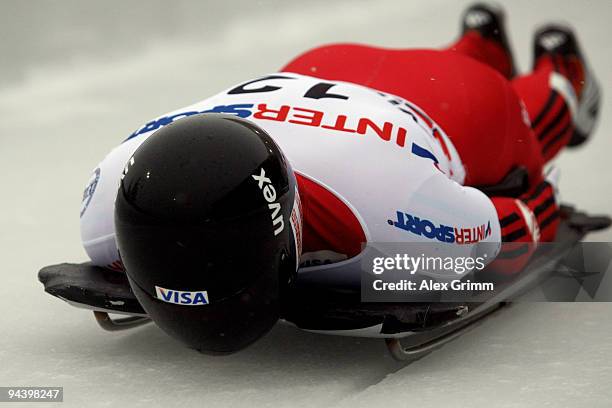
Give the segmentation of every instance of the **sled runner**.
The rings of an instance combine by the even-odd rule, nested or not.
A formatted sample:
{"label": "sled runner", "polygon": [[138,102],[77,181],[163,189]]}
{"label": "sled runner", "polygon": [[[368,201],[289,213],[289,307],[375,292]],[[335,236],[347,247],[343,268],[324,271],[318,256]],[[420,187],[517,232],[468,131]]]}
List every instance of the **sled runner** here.
{"label": "sled runner", "polygon": [[[608,216],[590,216],[569,206],[561,206],[561,220],[554,245],[538,249],[529,264],[520,274],[520,278],[507,283],[498,283],[499,290],[492,296],[475,297],[470,303],[362,303],[360,296],[360,273],[354,269],[360,267],[359,260],[339,263],[337,268],[330,268],[325,276],[316,273],[316,267],[300,270],[298,277],[286,297],[281,309],[282,318],[305,330],[338,335],[376,337],[385,339],[390,352],[395,359],[409,361],[420,358],[464,333],[486,317],[548,277],[555,268],[562,263],[577,243],[589,232],[607,228],[612,223]],[[42,268],[38,275],[47,293],[59,298],[74,306],[92,310],[98,323],[103,329],[113,331],[132,328],[150,321],[131,289],[125,275],[86,263],[77,264],[63,263]],[[119,314],[127,317],[112,319],[109,314]]]}

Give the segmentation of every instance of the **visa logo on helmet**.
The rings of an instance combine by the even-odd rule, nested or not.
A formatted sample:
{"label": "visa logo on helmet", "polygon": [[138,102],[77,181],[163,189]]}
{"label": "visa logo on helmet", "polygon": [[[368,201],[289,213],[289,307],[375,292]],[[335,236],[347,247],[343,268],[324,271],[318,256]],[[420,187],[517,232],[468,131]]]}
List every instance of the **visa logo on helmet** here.
{"label": "visa logo on helmet", "polygon": [[164,288],[155,285],[156,297],[164,302],[182,305],[195,306],[206,305],[209,303],[208,298],[207,291],[181,291]]}

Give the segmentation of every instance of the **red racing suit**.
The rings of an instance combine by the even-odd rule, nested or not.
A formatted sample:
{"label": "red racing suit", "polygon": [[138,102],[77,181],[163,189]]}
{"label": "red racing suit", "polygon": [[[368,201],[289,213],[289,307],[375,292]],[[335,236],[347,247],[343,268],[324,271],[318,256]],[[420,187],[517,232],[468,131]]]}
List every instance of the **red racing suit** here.
{"label": "red racing suit", "polygon": [[[543,168],[568,142],[574,130],[571,107],[575,103],[573,88],[581,85],[570,73],[557,69],[564,66],[552,60],[542,60],[530,74],[510,79],[511,64],[508,56],[498,44],[471,32],[445,50],[396,50],[350,44],[329,45],[311,50],[299,56],[284,67],[283,71],[306,74],[332,80],[341,80],[359,84],[408,99],[424,110],[446,133],[457,150],[466,172],[464,184],[472,186],[490,186],[498,184],[515,169],[524,167],[528,176],[523,193],[514,197],[491,197],[497,212],[504,242],[554,241],[559,219],[559,208],[553,187],[544,177]],[[511,250],[515,254],[526,255],[528,251],[524,250]],[[510,245],[506,248],[521,248]]]}
{"label": "red racing suit", "polygon": [[[467,37],[447,50],[392,50],[356,45],[333,45],[314,49],[296,58],[277,73],[237,85],[210,98],[158,117],[140,128],[114,150],[96,168],[85,191],[81,213],[81,231],[84,247],[95,264],[121,270],[122,266],[114,238],[113,203],[121,170],[139,145],[160,128],[183,117],[206,112],[229,113],[251,120],[271,135],[287,157],[297,176],[299,198],[293,206],[298,210],[297,220],[286,220],[285,225],[292,225],[303,266],[322,260],[336,262],[359,254],[363,242],[418,242],[437,241],[456,244],[459,249],[454,255],[469,255],[473,244],[480,242],[530,242],[554,239],[559,213],[552,186],[544,179],[542,167],[568,140],[573,126],[563,98],[551,86],[551,67],[543,66],[530,75],[508,81],[502,54],[484,39]],[[526,169],[525,192],[517,197],[487,196],[475,187],[497,185],[517,166]],[[513,251],[513,257],[526,262],[528,251]]]}

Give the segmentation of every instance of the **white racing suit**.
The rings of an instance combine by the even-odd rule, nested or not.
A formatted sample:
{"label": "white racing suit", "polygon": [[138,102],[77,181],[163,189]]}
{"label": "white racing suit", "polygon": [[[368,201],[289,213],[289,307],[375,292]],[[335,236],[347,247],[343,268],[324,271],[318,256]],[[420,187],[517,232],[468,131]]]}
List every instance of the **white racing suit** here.
{"label": "white racing suit", "polygon": [[[95,169],[84,192],[81,213],[81,235],[84,248],[94,264],[121,271],[122,266],[115,239],[113,207],[121,172],[133,153],[147,138],[166,125],[187,116],[208,112],[233,114],[253,122],[268,133],[283,151],[297,176],[303,208],[302,214],[304,229],[302,261],[304,268],[322,259],[333,262],[356,256],[361,242],[442,242],[454,245],[454,255],[470,256],[475,242],[501,242],[500,226],[494,205],[487,196],[475,188],[463,186],[465,171],[456,150],[444,132],[431,121],[421,109],[404,99],[350,83],[326,80],[290,73],[278,73],[244,83],[202,101],[166,114],[142,126],[108,154]],[[342,219],[337,223],[319,221],[318,213]],[[301,228],[293,228],[301,237]]]}

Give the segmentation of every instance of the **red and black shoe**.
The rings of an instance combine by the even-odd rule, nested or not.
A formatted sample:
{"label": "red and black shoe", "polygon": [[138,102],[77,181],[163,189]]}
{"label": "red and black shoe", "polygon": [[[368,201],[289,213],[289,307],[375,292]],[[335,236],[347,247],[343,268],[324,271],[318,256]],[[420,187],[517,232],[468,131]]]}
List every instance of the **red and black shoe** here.
{"label": "red and black shoe", "polygon": [[533,67],[534,71],[542,64],[553,64],[554,70],[567,79],[571,84],[574,95],[571,95],[576,101],[572,114],[575,130],[567,146],[576,146],[585,142],[593,132],[598,116],[601,97],[601,90],[599,84],[582,53],[575,35],[571,28],[558,24],[550,24],[539,29],[534,36],[534,58]]}
{"label": "red and black shoe", "polygon": [[478,33],[481,37],[496,43],[502,48],[510,64],[508,77],[511,78],[516,75],[516,70],[512,51],[506,34],[505,23],[505,14],[501,7],[491,4],[475,3],[464,12],[462,20],[462,36],[474,32]]}

